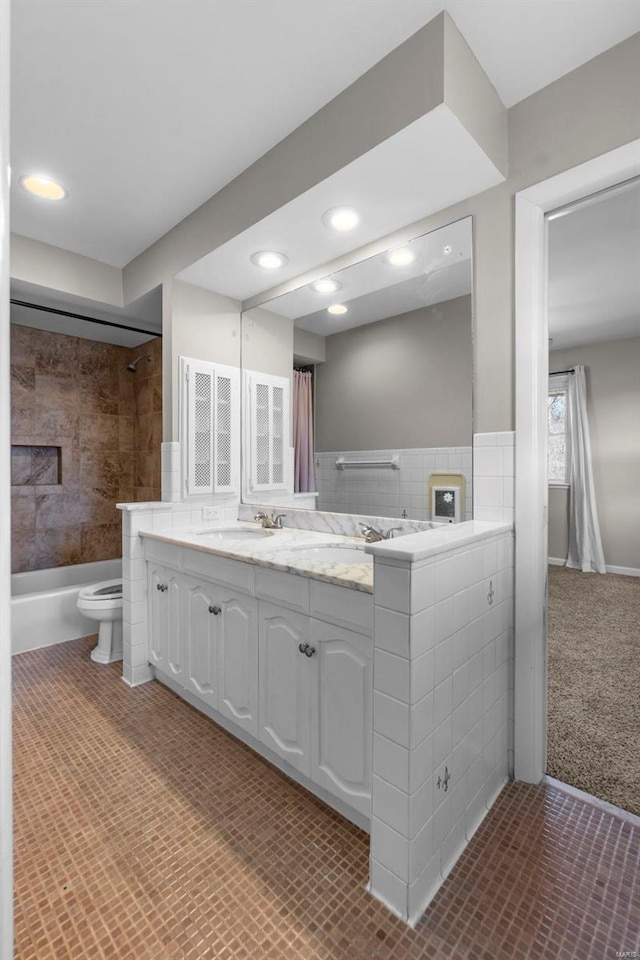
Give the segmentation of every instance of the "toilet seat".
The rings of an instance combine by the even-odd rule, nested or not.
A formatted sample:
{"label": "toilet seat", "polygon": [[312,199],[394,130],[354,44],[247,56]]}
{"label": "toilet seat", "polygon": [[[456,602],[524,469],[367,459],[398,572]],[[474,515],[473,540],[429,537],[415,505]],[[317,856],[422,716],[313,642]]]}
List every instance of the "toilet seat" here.
{"label": "toilet seat", "polygon": [[122,600],[122,580],[110,580],[91,585],[83,588],[79,593],[78,597],[80,601],[101,604],[108,604],[113,605]]}

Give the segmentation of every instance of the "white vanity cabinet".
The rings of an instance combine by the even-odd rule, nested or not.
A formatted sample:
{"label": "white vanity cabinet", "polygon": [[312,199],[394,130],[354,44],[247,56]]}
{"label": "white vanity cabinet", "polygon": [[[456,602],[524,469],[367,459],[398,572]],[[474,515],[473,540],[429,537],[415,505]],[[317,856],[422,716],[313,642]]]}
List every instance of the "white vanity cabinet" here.
{"label": "white vanity cabinet", "polygon": [[147,538],[145,545],[148,574],[149,659],[158,677],[193,704],[337,808],[365,826],[370,815],[372,734],[372,595],[203,553]]}

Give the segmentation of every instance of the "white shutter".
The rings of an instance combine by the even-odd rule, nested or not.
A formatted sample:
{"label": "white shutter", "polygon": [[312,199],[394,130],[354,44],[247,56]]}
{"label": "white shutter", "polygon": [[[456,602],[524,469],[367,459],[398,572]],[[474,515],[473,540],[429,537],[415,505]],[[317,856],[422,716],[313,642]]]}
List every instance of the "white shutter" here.
{"label": "white shutter", "polygon": [[238,368],[215,365],[215,389],[214,412],[215,421],[214,444],[214,492],[235,492],[237,488],[237,477],[239,461],[239,440],[240,420],[239,397],[239,372]]}
{"label": "white shutter", "polygon": [[287,490],[289,443],[289,379],[245,370],[245,393],[246,407],[250,411],[249,422],[250,427],[248,440],[250,468],[249,473],[249,491]]}
{"label": "white shutter", "polygon": [[186,491],[188,495],[211,494],[214,489],[214,447],[213,443],[214,419],[214,400],[215,378],[213,365],[190,360],[185,363],[187,408],[186,434],[187,442],[187,468]]}
{"label": "white shutter", "polygon": [[240,462],[240,417],[239,368],[180,357],[182,388],[181,446],[183,451],[184,495],[191,496],[237,492]]}

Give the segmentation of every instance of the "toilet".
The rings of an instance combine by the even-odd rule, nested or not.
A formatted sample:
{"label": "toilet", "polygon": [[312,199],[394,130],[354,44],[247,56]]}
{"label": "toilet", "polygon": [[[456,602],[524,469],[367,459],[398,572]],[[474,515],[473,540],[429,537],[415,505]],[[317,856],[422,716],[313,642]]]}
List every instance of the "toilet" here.
{"label": "toilet", "polygon": [[122,659],[122,580],[111,580],[84,587],[79,593],[77,605],[82,614],[88,618],[99,622],[98,645],[90,652],[91,659],[98,663],[110,663]]}

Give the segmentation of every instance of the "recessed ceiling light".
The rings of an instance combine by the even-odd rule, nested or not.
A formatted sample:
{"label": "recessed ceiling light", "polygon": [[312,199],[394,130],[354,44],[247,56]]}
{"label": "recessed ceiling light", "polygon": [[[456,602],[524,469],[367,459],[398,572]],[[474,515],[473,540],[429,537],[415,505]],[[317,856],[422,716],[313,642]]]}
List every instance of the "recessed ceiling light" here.
{"label": "recessed ceiling light", "polygon": [[28,174],[20,177],[19,180],[20,185],[29,193],[41,199],[54,200],[60,200],[65,199],[68,195],[67,191],[61,184],[50,178],[42,175]]}
{"label": "recessed ceiling light", "polygon": [[352,208],[346,207],[337,207],[329,210],[323,215],[322,220],[323,224],[330,229],[340,232],[346,232],[354,229],[358,224],[360,219],[357,211]]}
{"label": "recessed ceiling light", "polygon": [[333,293],[342,287],[341,283],[331,278],[323,278],[311,284],[312,289],[317,293],[326,294]]}
{"label": "recessed ceiling light", "polygon": [[288,262],[288,257],[281,253],[270,251],[255,252],[251,257],[251,262],[264,269],[274,270],[284,267]]}
{"label": "recessed ceiling light", "polygon": [[442,252],[444,256],[449,256],[452,252],[452,247],[450,244],[446,244],[443,248]]}
{"label": "recessed ceiling light", "polygon": [[403,246],[390,251],[385,255],[388,263],[394,266],[407,266],[415,260],[415,255],[408,246]]}
{"label": "recessed ceiling light", "polygon": [[327,308],[327,312],[333,315],[343,315],[347,313],[348,309],[345,305],[339,304],[334,304]]}

